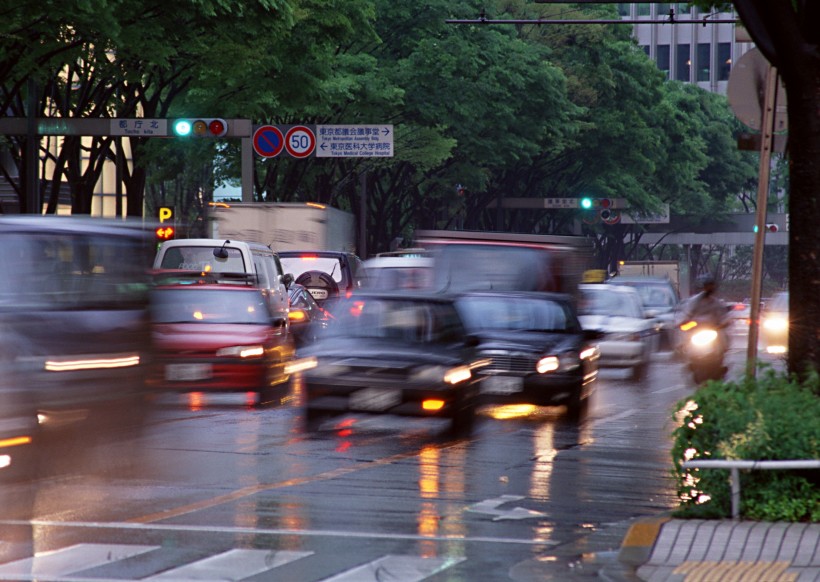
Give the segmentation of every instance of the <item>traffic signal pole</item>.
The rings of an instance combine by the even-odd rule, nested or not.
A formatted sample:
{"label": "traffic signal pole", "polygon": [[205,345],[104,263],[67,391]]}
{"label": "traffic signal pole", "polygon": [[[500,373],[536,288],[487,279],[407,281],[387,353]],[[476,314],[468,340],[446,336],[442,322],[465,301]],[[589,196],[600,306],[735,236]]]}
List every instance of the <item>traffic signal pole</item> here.
{"label": "traffic signal pole", "polygon": [[760,304],[761,299],[763,254],[766,232],[766,223],[770,168],[774,132],[775,118],[776,95],[778,83],[778,73],[775,67],[769,65],[766,77],[764,100],[762,110],[760,162],[757,198],[755,238],[752,266],[752,294],[750,310],[750,321],[748,337],[746,375],[753,379],[756,375],[757,349],[758,345]]}

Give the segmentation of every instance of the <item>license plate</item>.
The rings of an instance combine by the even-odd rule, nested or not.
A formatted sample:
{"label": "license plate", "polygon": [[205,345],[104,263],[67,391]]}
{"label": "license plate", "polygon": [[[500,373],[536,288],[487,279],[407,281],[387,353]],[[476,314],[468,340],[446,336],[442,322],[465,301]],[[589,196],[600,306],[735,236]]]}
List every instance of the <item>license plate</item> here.
{"label": "license plate", "polygon": [[213,373],[211,364],[169,364],[165,366],[165,376],[167,381],[193,381],[204,380],[212,378]]}
{"label": "license plate", "polygon": [[401,391],[397,390],[370,388],[366,388],[355,392],[350,395],[348,404],[350,409],[366,411],[382,411],[387,410],[401,403]]}
{"label": "license plate", "polygon": [[510,394],[522,391],[523,387],[523,379],[519,377],[505,376],[487,376],[481,383],[481,392],[489,394]]}
{"label": "license plate", "polygon": [[315,300],[322,300],[327,299],[329,295],[328,291],[324,289],[310,288],[309,292]]}

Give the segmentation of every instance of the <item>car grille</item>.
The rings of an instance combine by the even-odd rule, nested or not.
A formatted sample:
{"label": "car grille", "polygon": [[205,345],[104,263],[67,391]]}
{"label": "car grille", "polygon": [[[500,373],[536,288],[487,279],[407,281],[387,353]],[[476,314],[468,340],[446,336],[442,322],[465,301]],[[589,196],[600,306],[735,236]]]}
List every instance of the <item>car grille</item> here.
{"label": "car grille", "polygon": [[537,359],[531,354],[495,351],[483,351],[480,357],[490,359],[491,365],[481,368],[481,373],[485,374],[506,373],[513,373],[526,374],[530,373],[534,370]]}

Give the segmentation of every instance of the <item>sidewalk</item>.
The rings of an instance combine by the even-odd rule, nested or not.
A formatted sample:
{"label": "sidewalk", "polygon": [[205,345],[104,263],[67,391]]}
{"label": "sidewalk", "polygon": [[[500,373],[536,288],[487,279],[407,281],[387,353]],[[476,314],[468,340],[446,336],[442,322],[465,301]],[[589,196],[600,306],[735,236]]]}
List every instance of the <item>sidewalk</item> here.
{"label": "sidewalk", "polygon": [[602,578],[614,581],[638,580],[646,582],[820,582],[820,523],[761,522],[738,520],[693,520],[673,519],[664,516],[640,520],[631,526],[621,545],[617,566],[611,566],[601,572]]}

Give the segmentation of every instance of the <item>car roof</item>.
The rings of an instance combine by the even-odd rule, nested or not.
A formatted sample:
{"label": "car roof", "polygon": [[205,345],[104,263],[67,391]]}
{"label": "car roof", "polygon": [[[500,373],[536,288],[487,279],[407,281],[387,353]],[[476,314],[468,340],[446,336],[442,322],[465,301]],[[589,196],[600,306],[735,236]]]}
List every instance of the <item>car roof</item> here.
{"label": "car roof", "polygon": [[423,301],[443,303],[453,303],[456,298],[454,295],[432,292],[427,290],[399,291],[379,291],[357,290],[352,294],[348,300],[352,301],[365,299],[394,300],[400,300]]}
{"label": "car roof", "polygon": [[431,257],[411,256],[382,256],[368,259],[363,262],[363,267],[373,269],[377,268],[404,267],[433,267],[434,261]]}
{"label": "car roof", "polygon": [[278,251],[279,256],[292,258],[293,257],[308,256],[331,257],[352,257],[356,255],[350,252],[344,251],[318,250],[310,250],[307,249],[303,250],[284,250]]}
{"label": "car roof", "polygon": [[619,275],[606,281],[608,283],[614,284],[625,283],[637,283],[658,284],[668,286],[672,286],[673,284],[671,280],[666,277],[650,276],[641,276],[635,275],[623,276]]}
{"label": "car roof", "polygon": [[572,302],[573,298],[570,294],[551,292],[527,291],[502,291],[483,290],[479,291],[469,291],[458,293],[457,297],[505,297],[514,298],[518,297],[523,298],[539,299],[563,302]]}
{"label": "car roof", "polygon": [[591,283],[587,284],[579,284],[578,286],[579,290],[594,290],[605,289],[607,292],[633,294],[638,294],[637,290],[630,286],[620,285],[612,285],[602,284]]}

